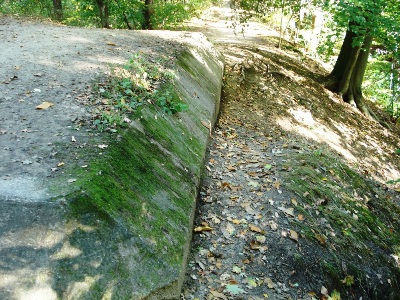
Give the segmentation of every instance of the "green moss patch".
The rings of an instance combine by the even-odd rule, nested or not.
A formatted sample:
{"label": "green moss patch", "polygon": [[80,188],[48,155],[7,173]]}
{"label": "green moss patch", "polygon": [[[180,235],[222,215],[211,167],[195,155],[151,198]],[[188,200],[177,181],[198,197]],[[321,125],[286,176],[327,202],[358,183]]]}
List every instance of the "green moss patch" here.
{"label": "green moss patch", "polygon": [[[185,246],[189,242],[192,218],[201,170],[202,161],[204,157],[207,135],[205,127],[202,141],[189,133],[187,128],[177,116],[161,116],[154,118],[158,111],[156,107],[143,109],[143,116],[138,122],[144,131],[131,127],[126,130],[116,140],[111,141],[101,156],[91,161],[87,169],[76,171],[77,184],[82,188],[68,196],[70,219],[94,228],[91,232],[83,232],[79,237],[79,243],[86,240],[87,244],[75,244],[80,249],[96,248],[98,242],[101,251],[106,256],[112,255],[113,260],[104,260],[102,267],[109,277],[105,282],[117,281],[127,289],[126,295],[136,294],[133,282],[139,285],[137,291],[149,291],[166,286],[178,278],[185,259]],[[61,261],[58,269],[69,278],[73,272],[70,266]],[[97,281],[89,290],[90,294],[98,294],[93,289],[101,284],[103,293],[106,287]],[[126,249],[126,256],[119,256],[120,248]],[[85,259],[80,258],[81,264],[86,265]],[[106,245],[113,248],[102,249]],[[137,268],[144,269],[138,272]],[[86,261],[91,261],[89,256]]]}
{"label": "green moss patch", "polygon": [[[301,221],[294,221],[296,227],[306,239],[306,245],[317,246],[319,261],[316,265],[310,267],[323,273],[332,286],[330,290],[337,288],[349,296],[352,289],[362,289],[371,295],[371,299],[378,299],[382,292],[396,294],[400,293],[400,270],[394,257],[399,255],[400,237],[400,208],[392,202],[392,198],[380,188],[378,184],[364,177],[342,163],[335,157],[327,153],[317,152],[310,154],[293,154],[288,162],[292,169],[285,179],[286,187],[297,195],[297,212],[302,215]],[[354,276],[354,283],[345,280],[346,276]],[[384,299],[393,299],[390,295],[386,294]],[[311,262],[311,258],[303,258]]]}

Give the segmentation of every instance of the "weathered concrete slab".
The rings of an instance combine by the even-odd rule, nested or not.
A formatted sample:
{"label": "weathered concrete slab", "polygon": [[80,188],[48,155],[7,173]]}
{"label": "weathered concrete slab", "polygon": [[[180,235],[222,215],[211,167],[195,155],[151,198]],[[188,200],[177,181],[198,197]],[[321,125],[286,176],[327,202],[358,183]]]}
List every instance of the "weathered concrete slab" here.
{"label": "weathered concrete slab", "polygon": [[[0,299],[178,299],[191,237],[194,208],[209,131],[205,124],[213,124],[218,114],[223,65],[221,57],[202,34],[177,32],[140,32],[91,30],[22,22],[0,19],[1,26],[8,30],[2,31],[3,67],[0,72],[1,125],[0,207]],[[154,55],[167,53],[175,58],[176,84],[177,91],[189,105],[189,111],[172,116],[162,116],[153,107],[147,107],[127,131],[112,136],[112,142],[106,136],[92,132],[74,130],[70,120],[86,114],[84,107],[73,101],[77,92],[82,91],[91,80],[106,70],[106,62],[122,63],[138,50]],[[55,103],[51,110],[38,112],[33,108],[47,99]],[[59,162],[65,162],[65,167],[52,172]],[[98,143],[107,143],[107,149],[97,148]],[[35,43],[25,42],[36,37]],[[71,135],[77,141],[71,144]],[[107,41],[117,46],[110,47]],[[89,167],[80,168],[83,163]]]}

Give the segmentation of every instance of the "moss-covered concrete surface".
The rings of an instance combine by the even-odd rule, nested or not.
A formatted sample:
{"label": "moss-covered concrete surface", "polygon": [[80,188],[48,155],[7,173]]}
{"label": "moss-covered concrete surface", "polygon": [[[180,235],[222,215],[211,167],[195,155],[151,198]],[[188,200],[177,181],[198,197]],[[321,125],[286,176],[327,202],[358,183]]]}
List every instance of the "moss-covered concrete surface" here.
{"label": "moss-covered concrete surface", "polygon": [[[64,149],[59,161],[64,157],[74,156],[77,160],[58,168],[58,175],[47,178],[27,176],[21,181],[11,179],[0,183],[5,192],[1,197],[0,224],[0,299],[178,299],[184,274],[191,236],[194,211],[203,163],[211,126],[215,123],[219,109],[223,67],[222,57],[201,34],[173,33],[174,38],[162,37],[165,43],[162,47],[154,48],[153,57],[166,54],[162,50],[174,53],[175,89],[188,106],[188,111],[172,115],[163,115],[156,106],[148,106],[142,109],[139,117],[131,123],[127,129],[114,134],[94,134],[88,144],[93,143],[93,147],[78,147],[69,140],[56,142],[57,149]],[[128,33],[115,31],[111,34],[121,38]],[[19,197],[15,191],[19,189],[24,190]],[[78,133],[65,133],[78,137]],[[85,161],[83,168],[81,160]]]}

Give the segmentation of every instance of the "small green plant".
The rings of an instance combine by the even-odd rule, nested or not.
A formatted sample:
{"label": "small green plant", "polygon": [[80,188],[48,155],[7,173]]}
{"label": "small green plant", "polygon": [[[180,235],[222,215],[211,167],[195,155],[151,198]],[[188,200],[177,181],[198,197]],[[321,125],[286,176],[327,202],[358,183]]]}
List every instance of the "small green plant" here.
{"label": "small green plant", "polygon": [[328,300],[341,300],[341,297],[339,292],[335,290],[330,294],[332,295],[328,296]]}
{"label": "small green plant", "polygon": [[179,95],[175,92],[173,81],[175,77],[174,73],[165,67],[167,59],[162,59],[155,61],[150,58],[146,58],[136,53],[125,65],[112,67],[110,75],[105,82],[98,83],[95,87],[101,99],[96,99],[96,115],[93,124],[99,131],[114,130],[118,127],[124,126],[126,120],[133,114],[139,112],[142,106],[152,104],[159,106],[164,114],[170,115],[188,110],[188,106],[182,102]]}
{"label": "small green plant", "polygon": [[155,93],[155,98],[157,103],[161,108],[163,112],[169,115],[171,115],[178,112],[182,112],[187,110],[189,105],[179,102],[179,97],[178,97],[171,92],[171,91],[168,90],[162,93]]}
{"label": "small green plant", "polygon": [[118,127],[123,127],[125,123],[123,118],[121,115],[113,113],[107,113],[103,112],[97,119],[95,119],[93,123],[96,128],[101,132],[102,132],[108,129],[112,132],[116,130],[114,129]]}
{"label": "small green plant", "polygon": [[349,287],[350,285],[351,287],[354,283],[354,276],[350,275],[347,275],[342,281],[343,284]]}

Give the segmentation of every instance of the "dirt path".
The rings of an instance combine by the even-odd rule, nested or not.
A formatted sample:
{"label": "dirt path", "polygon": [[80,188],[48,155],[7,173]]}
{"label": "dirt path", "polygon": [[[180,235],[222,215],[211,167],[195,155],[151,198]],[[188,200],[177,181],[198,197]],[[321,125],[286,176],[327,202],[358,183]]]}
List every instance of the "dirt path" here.
{"label": "dirt path", "polygon": [[[384,160],[387,164],[378,163],[373,144],[362,146],[356,140],[369,139],[361,122],[357,121],[358,112],[341,104],[338,99],[320,86],[320,79],[327,73],[324,69],[301,53],[291,51],[288,46],[285,51],[276,48],[277,34],[252,22],[243,35],[236,35],[227,26],[230,12],[228,8],[214,8],[200,20],[196,20],[188,25],[190,30],[201,30],[214,42],[226,58],[225,79],[220,120],[211,140],[203,185],[200,194],[191,255],[189,259],[186,282],[181,298],[186,300],[201,299],[325,299],[335,295],[335,286],[326,274],[330,272],[349,279],[346,263],[332,267],[325,249],[306,239],[303,225],[305,216],[301,211],[299,197],[287,188],[296,163],[291,158],[310,156],[327,151],[335,152],[353,166],[357,164],[360,172],[369,172],[370,178],[376,180],[377,187],[388,178],[398,178],[398,163],[389,158]],[[341,299],[359,299],[360,295],[368,294],[371,300],[376,292],[378,299],[392,299],[393,295],[383,290],[377,292],[382,272],[374,269],[361,259],[360,264],[366,264],[370,286],[365,288],[365,283],[341,293]],[[392,139],[398,139],[375,124],[366,122],[370,132],[374,131],[379,138],[382,149],[395,145]],[[316,231],[327,229],[326,234],[336,235],[327,220],[316,212],[318,221],[313,226]],[[399,203],[398,195],[392,194],[386,196]],[[313,180],[305,175],[295,180],[306,181]],[[302,204],[310,212],[315,208]],[[320,172],[327,169],[322,165]]]}

